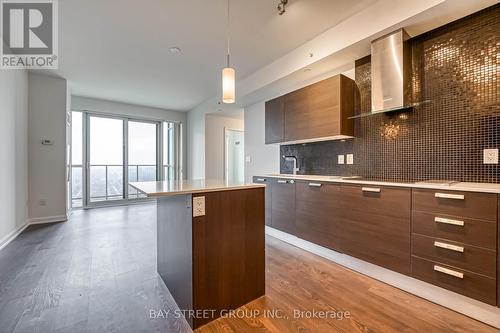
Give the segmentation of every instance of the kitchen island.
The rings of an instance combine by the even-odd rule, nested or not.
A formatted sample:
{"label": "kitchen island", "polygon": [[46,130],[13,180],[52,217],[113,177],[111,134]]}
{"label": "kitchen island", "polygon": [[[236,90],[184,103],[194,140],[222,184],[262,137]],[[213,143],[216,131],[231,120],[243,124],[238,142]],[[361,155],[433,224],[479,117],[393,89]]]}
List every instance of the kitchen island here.
{"label": "kitchen island", "polygon": [[260,184],[229,183],[216,180],[193,180],[185,181],[143,182],[129,184],[149,197],[157,197],[157,270],[189,324],[195,329],[265,294],[265,261],[264,252],[265,240],[264,213],[265,186]]}

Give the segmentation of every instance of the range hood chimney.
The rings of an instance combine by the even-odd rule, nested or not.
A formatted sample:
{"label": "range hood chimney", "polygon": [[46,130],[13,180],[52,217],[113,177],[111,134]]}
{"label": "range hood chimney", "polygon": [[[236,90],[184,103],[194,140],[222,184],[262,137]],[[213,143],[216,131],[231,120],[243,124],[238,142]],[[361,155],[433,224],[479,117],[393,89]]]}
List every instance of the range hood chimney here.
{"label": "range hood chimney", "polygon": [[371,68],[372,72],[371,83],[372,105],[372,113],[392,111],[408,108],[412,106],[411,102],[411,48],[409,40],[409,36],[403,28],[373,41],[371,45]]}

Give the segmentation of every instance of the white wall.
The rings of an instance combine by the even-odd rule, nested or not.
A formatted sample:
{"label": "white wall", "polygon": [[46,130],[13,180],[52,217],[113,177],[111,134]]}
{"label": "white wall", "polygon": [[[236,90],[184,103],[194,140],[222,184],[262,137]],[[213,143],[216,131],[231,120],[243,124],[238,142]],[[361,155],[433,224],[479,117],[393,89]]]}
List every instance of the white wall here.
{"label": "white wall", "polygon": [[209,112],[202,106],[188,112],[187,127],[187,179],[201,179],[205,178],[205,114]]}
{"label": "white wall", "polygon": [[245,130],[245,156],[250,158],[250,162],[245,163],[245,182],[251,182],[253,176],[274,173],[279,173],[280,166],[279,155],[279,145],[275,144],[269,145],[265,145],[265,102],[260,102],[245,108],[244,114]]}
{"label": "white wall", "polygon": [[0,182],[2,189],[0,193],[0,247],[13,235],[27,223],[27,210],[28,190],[27,186],[28,170],[28,144],[27,140],[28,114],[28,75],[26,71],[16,70],[1,70],[0,75],[0,154],[1,158],[0,169]]}
{"label": "white wall", "polygon": [[[49,76],[29,73],[29,109],[28,126],[29,158],[28,162],[29,186],[29,222],[49,222],[65,220],[66,216],[66,122],[67,100],[67,82],[63,79]],[[53,140],[53,145],[42,145],[40,139],[48,139]]]}
{"label": "white wall", "polygon": [[88,111],[98,112],[110,114],[123,115],[130,117],[134,117],[159,121],[173,121],[182,123],[182,154],[183,158],[182,165],[184,178],[186,178],[187,149],[187,112],[181,112],[130,104],[111,101],[78,96],[72,96],[71,106],[73,110]]}
{"label": "white wall", "polygon": [[225,139],[225,129],[244,130],[244,119],[231,118],[207,114],[205,117],[205,152],[206,156],[205,161],[205,177],[208,179],[224,179],[224,161]]}

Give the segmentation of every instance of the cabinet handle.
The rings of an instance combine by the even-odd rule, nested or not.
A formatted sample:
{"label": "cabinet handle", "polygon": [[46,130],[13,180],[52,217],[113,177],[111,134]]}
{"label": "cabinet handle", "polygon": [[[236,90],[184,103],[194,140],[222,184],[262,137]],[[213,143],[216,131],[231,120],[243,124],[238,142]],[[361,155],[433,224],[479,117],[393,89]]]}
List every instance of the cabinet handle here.
{"label": "cabinet handle", "polygon": [[434,266],[434,271],[435,271],[446,274],[452,276],[462,279],[464,278],[464,274],[460,272],[449,269],[441,266],[435,265]]}
{"label": "cabinet handle", "polygon": [[285,184],[288,182],[285,180],[277,180],[277,183],[281,184]]}
{"label": "cabinet handle", "polygon": [[464,247],[450,244],[436,241],[434,243],[435,248],[436,247],[437,247],[450,250],[452,251],[464,253]]}
{"label": "cabinet handle", "polygon": [[368,192],[379,193],[381,192],[381,189],[380,188],[366,187],[362,187],[362,191],[364,192]]}
{"label": "cabinet handle", "polygon": [[323,185],[320,183],[309,183],[308,186],[315,187],[320,187]]}
{"label": "cabinet handle", "polygon": [[265,182],[268,180],[265,178],[257,178],[256,180],[260,182]]}
{"label": "cabinet handle", "polygon": [[453,225],[457,226],[461,226],[463,227],[465,223],[464,221],[460,220],[446,219],[448,218],[435,217],[434,220],[435,222],[440,223]]}
{"label": "cabinet handle", "polygon": [[464,200],[465,198],[465,196],[460,194],[456,194],[442,193],[435,193],[435,197],[438,198],[452,199],[457,200]]}

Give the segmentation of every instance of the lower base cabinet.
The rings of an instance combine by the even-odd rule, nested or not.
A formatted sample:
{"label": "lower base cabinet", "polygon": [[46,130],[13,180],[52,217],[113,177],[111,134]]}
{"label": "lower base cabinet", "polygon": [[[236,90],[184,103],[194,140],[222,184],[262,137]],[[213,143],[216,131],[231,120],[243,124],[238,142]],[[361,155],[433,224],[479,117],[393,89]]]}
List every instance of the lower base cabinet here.
{"label": "lower base cabinet", "polygon": [[295,235],[296,228],[295,227],[296,222],[295,215],[295,207],[296,203],[295,192],[295,180],[279,179],[274,179],[270,181],[271,187],[271,224],[273,228]]}
{"label": "lower base cabinet", "polygon": [[410,251],[410,239],[411,189],[349,185],[343,185],[341,189],[342,207],[340,211],[341,221],[341,241],[340,248],[342,252],[352,256],[389,269],[408,275],[411,273]]}
{"label": "lower base cabinet", "polygon": [[398,187],[332,183],[278,178],[254,179],[254,183],[266,181],[266,225],[319,245],[415,278],[492,305],[500,306],[500,280],[497,272],[500,268],[500,229],[497,224],[500,218],[500,197],[494,194],[448,191],[444,193],[427,190]]}
{"label": "lower base cabinet", "polygon": [[338,214],[340,207],[340,186],[333,184],[326,184],[318,182],[301,182],[296,182],[296,235],[300,238],[333,250],[340,251],[339,225],[340,221]]}

